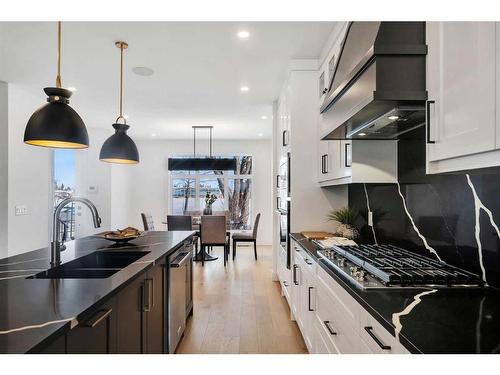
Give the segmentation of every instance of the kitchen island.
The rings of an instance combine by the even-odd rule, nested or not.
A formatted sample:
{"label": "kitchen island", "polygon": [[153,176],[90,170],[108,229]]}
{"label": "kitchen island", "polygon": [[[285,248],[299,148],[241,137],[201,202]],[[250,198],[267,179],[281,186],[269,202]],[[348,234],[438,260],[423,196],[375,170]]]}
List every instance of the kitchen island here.
{"label": "kitchen island", "polygon": [[[321,259],[317,253],[319,247],[299,233],[293,233],[290,238],[299,246],[299,250],[304,250],[309,258],[322,270],[317,272],[329,277],[331,282],[338,287],[335,292],[343,304],[353,306],[348,297],[352,298],[358,305],[360,313],[358,318],[361,333],[365,334],[366,319],[362,317],[369,313],[369,321],[375,319],[386,332],[378,331],[380,336],[389,342],[400,344],[410,353],[500,353],[500,291],[492,287],[415,287],[368,289],[364,290],[356,287],[339,272]],[[335,328],[340,330],[343,317],[337,314],[332,324],[338,323]],[[389,347],[379,352],[392,352]]]}
{"label": "kitchen island", "polygon": [[[137,257],[134,261],[105,278],[29,278],[50,268],[50,248],[44,248],[0,260],[0,353],[149,353],[168,352],[167,318],[168,314],[168,257],[185,245],[190,252],[193,233],[189,231],[169,232],[149,232],[127,244],[119,245],[97,237],[91,236],[66,243],[67,248],[60,254],[63,265],[98,251],[109,253],[118,252],[131,252]],[[114,266],[107,264],[110,269]]]}

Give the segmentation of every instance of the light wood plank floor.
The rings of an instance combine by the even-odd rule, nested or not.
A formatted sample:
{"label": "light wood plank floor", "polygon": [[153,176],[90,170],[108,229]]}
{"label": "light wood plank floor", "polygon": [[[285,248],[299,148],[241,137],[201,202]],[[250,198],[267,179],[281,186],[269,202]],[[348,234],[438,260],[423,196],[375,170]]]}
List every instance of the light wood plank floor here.
{"label": "light wood plank floor", "polygon": [[279,283],[271,281],[272,261],[271,246],[258,246],[258,261],[254,260],[252,247],[238,246],[238,252],[235,261],[230,260],[226,269],[223,265],[222,248],[214,248],[213,254],[220,257],[217,261],[205,263],[204,269],[199,262],[194,265],[194,313],[188,322],[184,337],[178,347],[177,353],[187,354],[202,353],[308,353],[296,323],[290,320],[290,312],[286,300],[281,296]]}

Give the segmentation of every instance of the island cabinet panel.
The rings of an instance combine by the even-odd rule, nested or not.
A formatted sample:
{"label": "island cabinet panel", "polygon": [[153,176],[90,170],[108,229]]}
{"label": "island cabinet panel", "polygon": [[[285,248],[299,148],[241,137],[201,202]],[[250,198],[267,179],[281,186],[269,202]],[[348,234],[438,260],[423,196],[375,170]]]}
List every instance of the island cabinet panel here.
{"label": "island cabinet panel", "polygon": [[66,335],[61,335],[54,340],[47,344],[41,349],[39,351],[34,349],[33,353],[42,354],[65,354],[66,352]]}
{"label": "island cabinet panel", "polygon": [[117,313],[118,317],[117,330],[117,352],[121,354],[139,354],[144,352],[144,333],[143,314],[144,316],[143,307],[144,277],[139,277],[118,294],[117,299]]}
{"label": "island cabinet panel", "polygon": [[96,308],[89,314],[82,319],[78,327],[75,328],[67,333],[66,342],[67,348],[66,352],[70,354],[109,354],[116,353],[116,327],[117,323],[116,302],[116,298],[112,299]]}
{"label": "island cabinet panel", "polygon": [[165,304],[166,300],[165,296],[166,286],[165,281],[167,276],[166,274],[165,262],[163,261],[148,272],[145,281],[146,314],[144,314],[146,330],[146,352],[152,354],[161,354],[165,352],[165,343],[167,337],[165,327]]}

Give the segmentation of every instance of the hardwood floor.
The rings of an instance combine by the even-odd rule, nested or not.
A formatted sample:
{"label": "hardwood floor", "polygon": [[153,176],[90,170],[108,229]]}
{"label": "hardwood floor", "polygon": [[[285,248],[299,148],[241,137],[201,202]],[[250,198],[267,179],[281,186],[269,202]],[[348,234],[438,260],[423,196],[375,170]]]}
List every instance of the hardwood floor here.
{"label": "hardwood floor", "polygon": [[217,261],[205,263],[204,269],[199,262],[194,265],[194,314],[188,321],[185,334],[177,350],[180,354],[211,353],[308,353],[296,323],[290,320],[290,312],[286,300],[281,296],[279,282],[271,282],[272,256],[270,246],[258,246],[258,260],[254,261],[253,248],[240,245],[234,262],[230,259],[227,268],[223,267],[222,248],[214,248],[213,254],[220,257]]}

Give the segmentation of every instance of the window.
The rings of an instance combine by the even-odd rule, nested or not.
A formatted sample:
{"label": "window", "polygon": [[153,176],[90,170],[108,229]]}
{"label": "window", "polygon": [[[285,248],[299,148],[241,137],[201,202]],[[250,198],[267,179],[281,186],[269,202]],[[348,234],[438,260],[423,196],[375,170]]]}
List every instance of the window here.
{"label": "window", "polygon": [[[73,196],[75,191],[75,150],[55,149],[53,156],[53,177],[54,175],[53,188],[54,208],[62,201],[65,199]],[[61,213],[60,218],[62,222],[64,230],[62,239],[67,240],[74,239],[75,235],[75,207],[73,203],[65,207]]]}
{"label": "window", "polygon": [[252,156],[236,156],[237,162],[237,166],[236,171],[217,171],[213,170],[207,171],[171,171],[171,212],[175,215],[182,215],[194,211],[202,211],[205,207],[205,197],[207,192],[216,196],[216,200],[212,206],[212,211],[228,211],[228,213],[231,229],[251,229],[252,225],[252,199],[251,195],[252,181]]}

